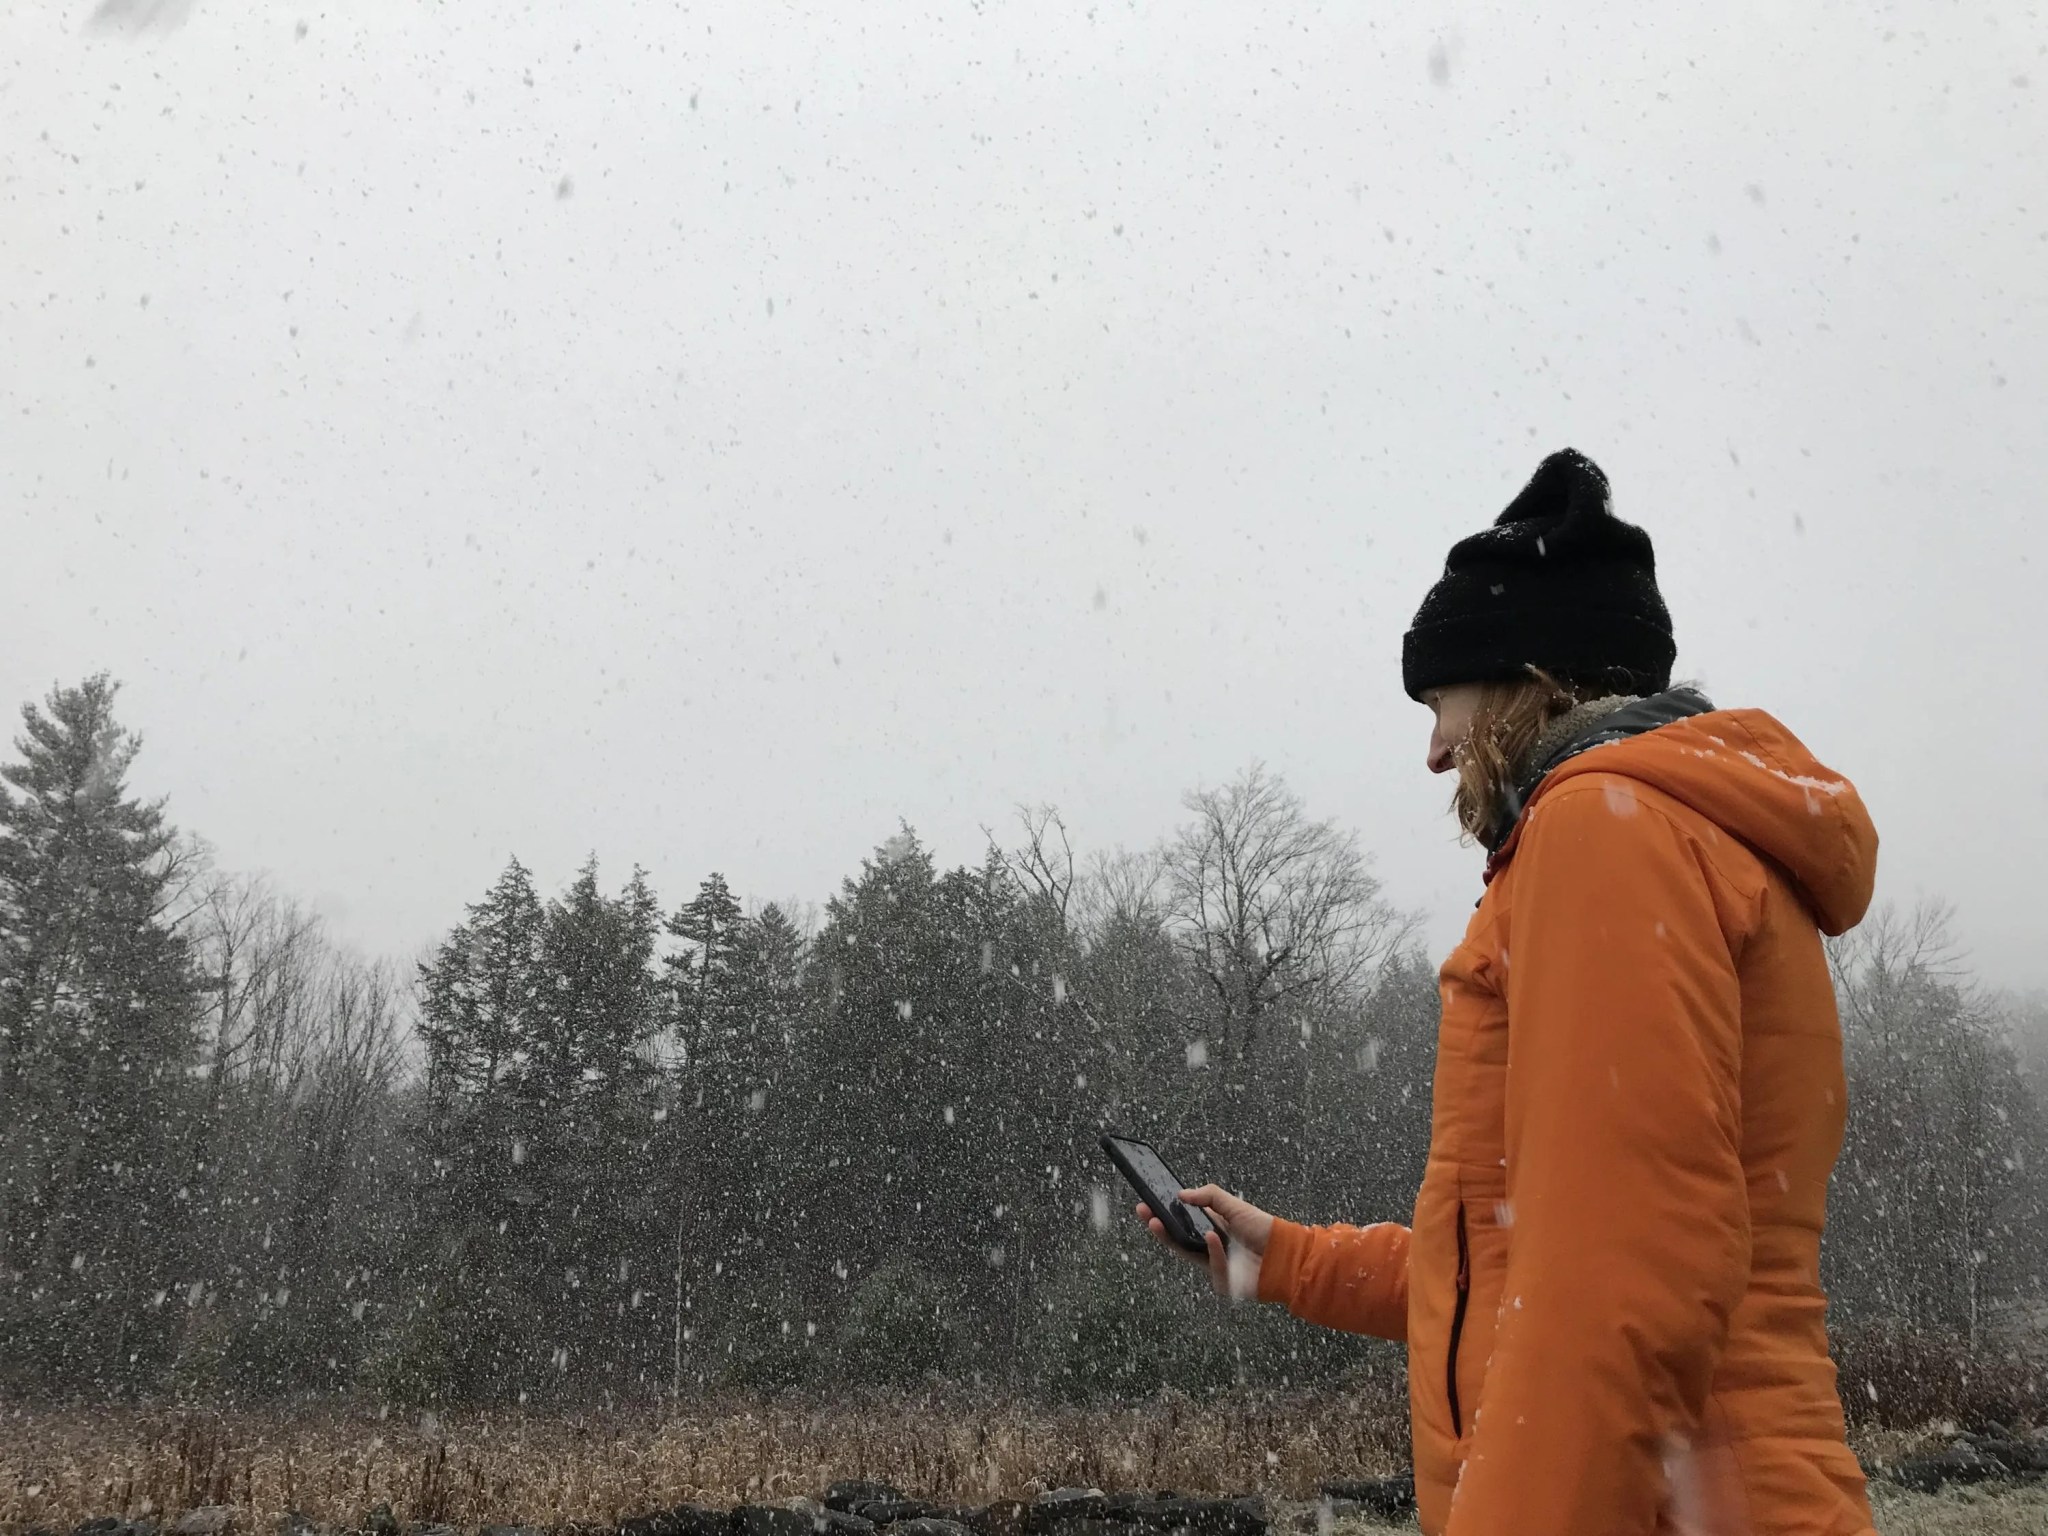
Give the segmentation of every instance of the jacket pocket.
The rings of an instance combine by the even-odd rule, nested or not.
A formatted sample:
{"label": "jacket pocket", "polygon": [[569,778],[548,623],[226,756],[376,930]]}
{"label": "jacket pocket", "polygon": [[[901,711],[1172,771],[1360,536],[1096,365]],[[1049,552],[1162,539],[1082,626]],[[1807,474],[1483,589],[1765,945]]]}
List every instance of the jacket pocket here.
{"label": "jacket pocket", "polygon": [[1461,1200],[1456,1211],[1456,1234],[1457,1254],[1456,1293],[1446,1352],[1446,1392],[1454,1437],[1462,1438],[1464,1433],[1458,1379],[1458,1353],[1470,1296],[1470,1259],[1465,1207]]}

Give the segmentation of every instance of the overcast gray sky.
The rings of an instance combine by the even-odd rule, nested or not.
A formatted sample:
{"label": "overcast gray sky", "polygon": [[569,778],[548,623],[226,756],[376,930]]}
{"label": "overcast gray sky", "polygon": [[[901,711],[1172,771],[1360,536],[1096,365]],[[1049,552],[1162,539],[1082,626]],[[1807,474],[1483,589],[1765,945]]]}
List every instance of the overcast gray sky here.
{"label": "overcast gray sky", "polygon": [[1618,510],[1653,530],[1687,673],[1725,702],[1769,708],[1864,789],[1883,834],[1882,895],[1950,897],[1977,962],[1998,983],[2048,985],[2039,896],[2048,852],[2041,487],[2048,460],[2048,25],[2011,7],[1516,5],[690,3],[512,7],[369,0],[338,6],[134,2],[93,26],[94,0],[12,0],[0,13],[0,701],[14,705],[106,667],[146,745],[135,779],[238,869],[267,869],[366,949],[406,954],[447,927],[515,852],[554,888],[593,850],[614,885],[640,860],[671,904],[714,867],[750,896],[821,899],[906,817],[946,862],[968,860],[1019,800],[1059,804],[1083,847],[1149,843],[1178,820],[1180,794],[1261,759],[1374,850],[1389,890],[1449,944],[1479,888],[1422,761],[1427,717],[1398,687],[1399,637],[1451,540],[1491,519],[1546,451],[1572,443],[1609,470]]}

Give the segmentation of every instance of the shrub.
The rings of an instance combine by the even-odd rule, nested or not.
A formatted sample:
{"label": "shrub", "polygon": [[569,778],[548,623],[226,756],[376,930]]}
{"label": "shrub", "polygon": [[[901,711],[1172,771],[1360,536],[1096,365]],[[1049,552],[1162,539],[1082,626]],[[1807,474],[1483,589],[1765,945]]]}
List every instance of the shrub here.
{"label": "shrub", "polygon": [[952,1355],[957,1322],[954,1289],[908,1257],[898,1255],[862,1279],[850,1299],[836,1336],[840,1368],[859,1379],[883,1382],[909,1382],[939,1371]]}
{"label": "shrub", "polygon": [[1965,1339],[1938,1331],[1910,1329],[1895,1322],[1878,1322],[1835,1331],[1832,1341],[1840,1394],[1852,1425],[1909,1429],[1943,1419],[1965,1427],[1994,1423],[2009,1426],[2048,1420],[2048,1371],[2015,1345],[1972,1353]]}

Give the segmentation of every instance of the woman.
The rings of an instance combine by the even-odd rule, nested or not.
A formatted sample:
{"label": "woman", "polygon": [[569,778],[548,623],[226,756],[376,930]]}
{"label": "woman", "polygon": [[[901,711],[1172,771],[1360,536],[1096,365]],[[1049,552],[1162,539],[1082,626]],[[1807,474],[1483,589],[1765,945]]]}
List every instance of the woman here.
{"label": "woman", "polygon": [[1589,1536],[1660,1531],[1851,1536],[1872,1531],[1862,1475],[1846,1441],[1824,1324],[1819,1248],[1828,1179],[1842,1139],[1845,1096],[1838,1021],[1821,939],[1859,921],[1871,895],[1878,839],[1857,794],[1766,713],[1715,709],[1696,692],[1669,686],[1675,651],[1647,533],[1614,517],[1601,470],[1570,449],[1548,458],[1494,526],[1457,544],[1404,641],[1404,684],[1434,715],[1428,767],[1457,775],[1456,816],[1488,851],[1484,897],[1443,971],[1431,1146],[1411,1225],[1307,1227],[1276,1218],[1213,1186],[1183,1193],[1229,1233],[1206,1257],[1219,1291],[1281,1304],[1311,1322],[1407,1342],[1417,1491],[1423,1530],[1462,1536]]}

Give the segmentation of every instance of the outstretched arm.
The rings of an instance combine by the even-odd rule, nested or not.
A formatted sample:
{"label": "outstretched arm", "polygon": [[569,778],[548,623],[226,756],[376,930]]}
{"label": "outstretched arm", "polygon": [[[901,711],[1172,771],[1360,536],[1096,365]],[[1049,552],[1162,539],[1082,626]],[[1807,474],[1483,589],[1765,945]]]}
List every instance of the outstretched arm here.
{"label": "outstretched arm", "polygon": [[1212,1232],[1204,1255],[1186,1254],[1171,1241],[1164,1227],[1143,1203],[1136,1212],[1162,1245],[1209,1270],[1212,1286],[1220,1296],[1283,1304],[1298,1317],[1324,1326],[1401,1341],[1406,1337],[1408,1228],[1398,1225],[1309,1227],[1278,1218],[1213,1184],[1180,1192],[1183,1203],[1205,1210],[1218,1228],[1229,1235],[1228,1247]]}
{"label": "outstretched arm", "polygon": [[1407,1332],[1409,1228],[1399,1224],[1304,1226],[1276,1218],[1259,1274],[1258,1299],[1284,1304],[1297,1317],[1335,1329],[1404,1342]]}

